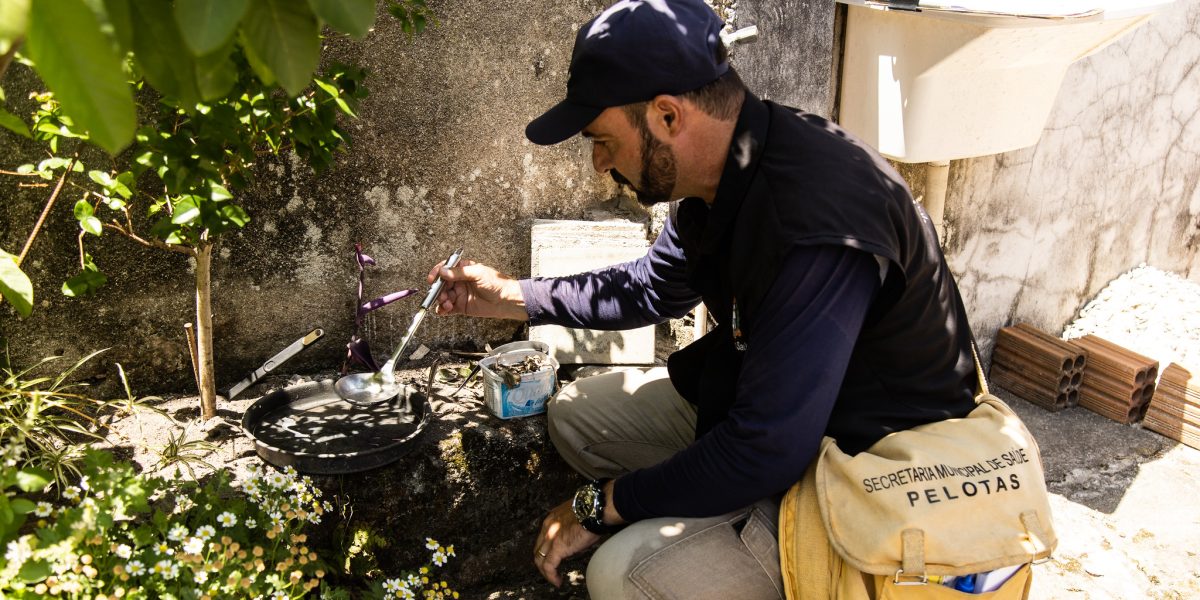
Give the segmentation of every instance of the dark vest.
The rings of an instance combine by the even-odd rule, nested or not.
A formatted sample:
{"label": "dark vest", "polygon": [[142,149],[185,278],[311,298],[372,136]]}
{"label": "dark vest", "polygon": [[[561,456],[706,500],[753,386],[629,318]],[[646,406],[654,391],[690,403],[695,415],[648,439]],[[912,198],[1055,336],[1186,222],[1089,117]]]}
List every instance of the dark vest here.
{"label": "dark vest", "polygon": [[[969,326],[955,282],[942,255],[932,223],[913,199],[901,176],[880,156],[832,122],[747,95],[713,206],[693,197],[679,202],[673,214],[685,253],[690,285],[700,293],[718,324],[710,333],[670,357],[668,364],[673,384],[698,410],[697,438],[725,418],[734,400],[743,354],[735,344],[732,324],[735,301],[744,344],[752,345],[757,312],[788,251],[795,246],[832,244],[855,248],[887,259],[889,272],[874,300],[858,338],[826,431],[846,452],[859,452],[890,432],[968,413],[972,409],[976,383]],[[805,390],[797,389],[796,402],[803,402]]]}

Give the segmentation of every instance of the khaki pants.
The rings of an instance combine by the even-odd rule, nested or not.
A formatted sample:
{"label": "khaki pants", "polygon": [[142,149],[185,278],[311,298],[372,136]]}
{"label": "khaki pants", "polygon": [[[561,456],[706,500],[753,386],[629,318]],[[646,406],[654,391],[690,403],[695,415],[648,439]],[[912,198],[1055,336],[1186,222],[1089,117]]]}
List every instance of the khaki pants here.
{"label": "khaki pants", "polygon": [[[671,600],[783,599],[777,536],[779,498],[770,498],[725,515],[707,518],[657,518],[634,523],[606,540],[590,560],[586,580],[592,600],[638,599]],[[663,367],[614,372],[582,379],[565,387],[548,406],[549,435],[560,453],[571,466],[589,478],[612,477],[661,462],[694,441],[695,409],[675,392]]]}

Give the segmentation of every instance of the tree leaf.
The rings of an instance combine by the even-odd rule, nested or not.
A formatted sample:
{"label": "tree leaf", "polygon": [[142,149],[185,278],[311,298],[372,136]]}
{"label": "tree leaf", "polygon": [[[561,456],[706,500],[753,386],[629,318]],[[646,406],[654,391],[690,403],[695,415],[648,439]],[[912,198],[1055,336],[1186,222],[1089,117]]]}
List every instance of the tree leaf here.
{"label": "tree leaf", "polygon": [[319,62],[320,46],[318,22],[306,3],[289,0],[258,0],[252,3],[242,23],[245,38],[254,55],[261,60],[288,93],[292,95],[299,95],[308,84]]}
{"label": "tree leaf", "polygon": [[80,220],[80,227],[86,232],[93,235],[100,236],[103,230],[102,223],[98,217],[90,216]]}
{"label": "tree leaf", "polygon": [[110,189],[122,197],[127,199],[132,196],[132,188],[134,184],[134,178],[132,172],[126,171],[119,174],[117,178],[113,179]]}
{"label": "tree leaf", "polygon": [[250,219],[247,213],[241,207],[231,203],[222,203],[218,210],[223,219],[238,227],[243,227],[248,223]]}
{"label": "tree leaf", "polygon": [[109,21],[113,27],[115,35],[123,52],[128,52],[132,50],[133,30],[133,23],[131,13],[130,0],[104,0],[104,5]]}
{"label": "tree leaf", "polygon": [[335,29],[347,33],[356,39],[362,39],[367,33],[375,20],[375,0],[307,0],[310,6],[315,14]]}
{"label": "tree leaf", "polygon": [[148,82],[165,95],[175,98],[185,107],[193,107],[199,100],[200,94],[196,84],[195,63],[183,42],[169,3],[158,0],[133,0],[132,18],[134,29],[133,48],[137,62],[141,67]]}
{"label": "tree leaf", "polygon": [[111,42],[102,32],[95,16],[82,0],[56,0],[49,2],[33,2],[30,8],[26,49],[39,75],[60,102],[64,112],[72,117],[81,128],[90,132],[91,140],[111,154],[116,154],[132,140],[136,122],[135,106],[120,60],[113,51]]}
{"label": "tree leaf", "polygon": [[131,197],[135,182],[135,178],[132,172],[128,171],[124,171],[117,176],[116,180],[119,185],[114,188],[121,196],[127,199]]}
{"label": "tree leaf", "polygon": [[70,278],[63,284],[62,289],[63,294],[70,297],[78,297],[92,293],[107,283],[107,279],[89,260],[86,267],[81,272]]}
{"label": "tree leaf", "polygon": [[192,55],[197,57],[213,53],[231,39],[250,4],[248,0],[176,0],[174,11],[175,20],[184,40]]}
{"label": "tree leaf", "polygon": [[17,472],[17,484],[20,489],[25,492],[30,493],[40,492],[49,484],[51,476],[49,472],[44,470],[30,467],[26,467]]}
{"label": "tree leaf", "polygon": [[174,210],[171,222],[178,225],[186,225],[191,223],[197,219],[200,215],[200,209],[197,202],[199,198],[189,195],[180,198],[174,206]]}
{"label": "tree leaf", "polygon": [[[88,172],[89,178],[96,183],[107,188],[111,185],[113,181],[110,175],[105,172],[97,170],[92,170]],[[78,218],[78,205],[76,208],[76,215]]]}
{"label": "tree leaf", "polygon": [[237,68],[230,56],[232,45],[210,54],[196,58],[195,62],[196,84],[202,101],[210,101],[220,99],[227,95],[237,81]]}
{"label": "tree leaf", "polygon": [[214,201],[228,200],[233,199],[233,195],[223,186],[215,182],[210,182],[211,198]]}
{"label": "tree leaf", "polygon": [[94,214],[94,210],[91,204],[85,199],[81,199],[74,204],[73,213],[77,220],[81,220],[90,217]]}
{"label": "tree leaf", "polygon": [[36,509],[36,505],[30,500],[23,498],[14,498],[11,502],[13,512],[18,515],[26,515],[31,513]]}
{"label": "tree leaf", "polygon": [[[0,107],[0,125],[7,129],[24,137],[28,138],[32,137],[26,124],[17,116]],[[5,0],[0,0],[1,3]]]}
{"label": "tree leaf", "polygon": [[52,572],[48,562],[41,559],[27,560],[21,567],[17,575],[19,579],[27,583],[34,583],[39,582],[47,578]]}
{"label": "tree leaf", "polygon": [[16,261],[16,257],[0,249],[0,293],[16,310],[20,316],[27,317],[31,314],[34,296],[32,284],[28,277],[21,271]]}
{"label": "tree leaf", "polygon": [[27,25],[30,0],[0,0],[0,53],[8,52],[11,42],[25,34]]}
{"label": "tree leaf", "polygon": [[268,65],[255,53],[254,49],[246,38],[244,28],[239,34],[239,42],[249,65],[264,85],[269,86],[276,84],[276,77]]}

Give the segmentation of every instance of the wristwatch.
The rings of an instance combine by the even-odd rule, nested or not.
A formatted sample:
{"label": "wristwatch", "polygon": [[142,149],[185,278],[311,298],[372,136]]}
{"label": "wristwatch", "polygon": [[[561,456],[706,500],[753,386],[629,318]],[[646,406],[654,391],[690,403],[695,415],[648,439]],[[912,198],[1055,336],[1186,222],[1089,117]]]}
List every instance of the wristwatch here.
{"label": "wristwatch", "polygon": [[603,522],[603,514],[605,503],[604,485],[612,479],[607,478],[587,482],[577,490],[572,503],[573,512],[579,522],[589,531],[598,535],[604,535],[616,531],[618,527],[607,525]]}

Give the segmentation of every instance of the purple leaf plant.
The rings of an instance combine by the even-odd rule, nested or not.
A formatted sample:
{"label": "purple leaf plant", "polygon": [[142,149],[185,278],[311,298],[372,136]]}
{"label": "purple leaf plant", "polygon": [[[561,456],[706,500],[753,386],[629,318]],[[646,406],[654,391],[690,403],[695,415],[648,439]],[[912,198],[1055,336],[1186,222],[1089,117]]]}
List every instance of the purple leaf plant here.
{"label": "purple leaf plant", "polygon": [[358,271],[358,281],[354,331],[347,346],[348,352],[342,371],[347,372],[351,363],[359,363],[371,371],[377,371],[381,368],[370,349],[368,341],[360,335],[364,317],[370,312],[376,310],[401,299],[416,293],[417,289],[409,289],[393,292],[363,303],[363,296],[366,266],[376,266],[376,261],[364,253],[361,243],[355,243],[354,247]]}

